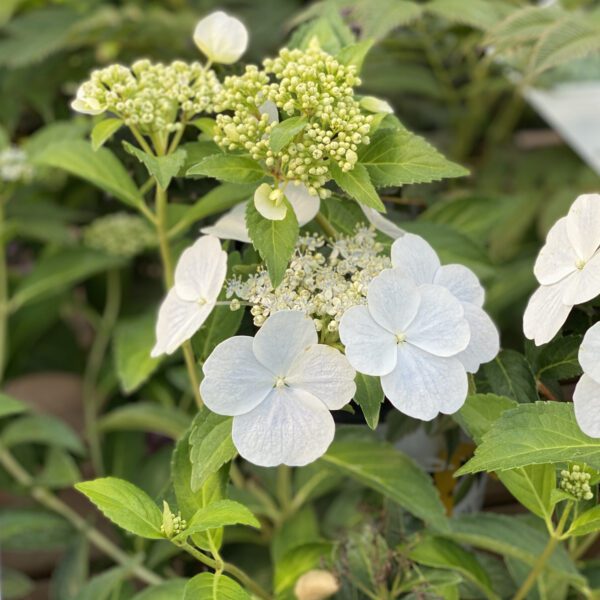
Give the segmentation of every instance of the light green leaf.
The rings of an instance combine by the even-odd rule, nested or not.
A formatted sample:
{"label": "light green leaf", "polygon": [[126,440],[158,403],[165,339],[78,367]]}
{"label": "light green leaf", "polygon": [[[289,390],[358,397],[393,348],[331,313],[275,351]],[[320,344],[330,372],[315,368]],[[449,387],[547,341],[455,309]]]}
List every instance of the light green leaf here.
{"label": "light green leaf", "polygon": [[544,402],[537,402],[533,404],[521,404],[515,408],[504,412],[485,435],[473,458],[457,472],[458,475],[482,471],[502,471],[534,464],[545,464],[561,462],[584,462],[596,469],[600,469],[600,440],[591,438],[583,433],[576,422],[572,403]]}
{"label": "light green leaf", "polygon": [[226,576],[209,573],[201,573],[190,580],[186,586],[184,591],[183,600],[250,600],[249,594],[238,584],[233,580]]}
{"label": "light green leaf", "polygon": [[33,414],[19,417],[8,424],[3,430],[0,436],[0,440],[4,446],[9,448],[18,445],[36,443],[63,448],[79,455],[83,455],[85,451],[82,443],[74,431],[62,421],[51,415]]}
{"label": "light green leaf", "polygon": [[190,436],[190,458],[192,465],[192,471],[191,488],[193,492],[198,491],[212,474],[216,473],[223,465],[231,460],[237,453],[231,438],[232,417],[220,416],[203,407],[193,421]]}
{"label": "light green leaf", "polygon": [[118,407],[100,418],[99,425],[102,431],[143,431],[163,434],[176,440],[185,432],[189,425],[189,416],[178,408],[164,406],[149,402],[139,402]]}
{"label": "light green leaf", "polygon": [[103,514],[118,526],[141,537],[152,539],[160,539],[164,537],[160,530],[162,522],[162,516],[161,512],[155,503],[145,492],[134,485],[124,480],[112,477],[107,477],[76,484],[75,488],[86,496],[100,509]]}
{"label": "light green leaf", "polygon": [[54,446],[49,448],[46,454],[46,460],[43,470],[35,478],[37,484],[52,489],[59,489],[71,486],[82,478],[76,462],[68,452],[58,447]]}
{"label": "light green leaf", "polygon": [[567,533],[573,536],[579,536],[594,533],[600,530],[600,506],[594,506],[594,507],[577,516],[572,523]]}
{"label": "light green leaf", "polygon": [[364,165],[357,163],[352,170],[345,172],[333,161],[329,166],[332,175],[335,181],[344,192],[362,204],[376,209],[381,212],[385,212],[385,207],[378,195],[369,177],[369,173]]}
{"label": "light green leaf", "polygon": [[238,502],[224,499],[210,504],[197,510],[188,523],[188,527],[180,534],[173,539],[178,540],[182,540],[193,534],[198,533],[205,532],[209,530],[231,525],[248,525],[256,528],[260,528],[260,523],[248,508]]}
{"label": "light green leaf", "polygon": [[246,223],[250,237],[255,248],[259,253],[267,267],[272,284],[275,288],[280,284],[287,268],[295,247],[299,233],[299,225],[294,211],[286,200],[288,208],[285,218],[277,221],[264,218],[256,209],[254,202],[247,202]]}
{"label": "light green leaf", "polygon": [[150,176],[154,177],[160,187],[164,190],[168,188],[171,181],[179,172],[186,160],[186,151],[181,147],[174,152],[163,156],[153,156],[123,140],[123,146],[127,152],[138,159],[146,168]]}
{"label": "light green leaf", "polygon": [[535,379],[532,369],[527,360],[523,355],[513,350],[502,350],[494,360],[482,366],[480,373],[486,380],[488,385],[478,387],[489,387],[489,391],[499,395],[511,398],[520,403],[529,403],[538,400],[538,394]]}
{"label": "light green leaf", "polygon": [[26,412],[29,408],[25,404],[13,397],[3,393],[0,393],[0,418],[2,418]]}
{"label": "light green leaf", "polygon": [[269,144],[273,152],[278,153],[292,141],[296,135],[303,131],[308,123],[308,119],[306,117],[299,116],[295,117],[291,117],[275,125],[272,130],[269,137]]}
{"label": "light green leaf", "polygon": [[374,439],[370,440],[363,437],[342,434],[338,436],[321,460],[383,494],[397,503],[403,508],[428,523],[437,530],[446,530],[448,526],[444,508],[430,477],[415,464],[413,460],[390,445]]}
{"label": "light green leaf", "polygon": [[116,371],[123,393],[130,394],[139,388],[151,376],[161,363],[161,358],[152,358],[150,354],[155,342],[154,326],[157,318],[156,310],[135,317],[120,321],[116,328],[114,336],[114,359]]}
{"label": "light green leaf", "polygon": [[62,548],[71,541],[74,531],[71,525],[62,517],[56,514],[37,509],[14,508],[16,509],[2,508],[0,512],[0,543],[4,551],[29,551],[50,550]]}
{"label": "light green leaf", "polygon": [[143,203],[143,199],[135,184],[123,166],[113,153],[104,147],[94,151],[90,143],[80,140],[66,140],[52,143],[35,157],[35,164],[62,169],[73,175],[86,180],[116,197],[129,206],[136,207]]}
{"label": "light green leaf", "polygon": [[353,400],[360,406],[366,421],[369,427],[374,430],[378,426],[380,409],[385,397],[379,378],[358,373],[355,378],[356,388],[356,393]]}
{"label": "light green leaf", "polygon": [[163,583],[153,586],[147,588],[133,597],[132,600],[180,600],[184,595],[186,586],[189,580],[181,578],[174,579],[171,579]]}
{"label": "light green leaf", "polygon": [[553,511],[552,494],[556,486],[556,475],[554,465],[530,465],[516,469],[497,473],[500,480],[511,493],[523,506],[542,519],[549,519]]}
{"label": "light green leaf", "polygon": [[62,250],[39,260],[34,268],[20,283],[16,288],[11,303],[13,310],[22,306],[35,299],[38,300],[46,296],[55,295],[61,292],[66,288],[105,270],[123,265],[123,259],[105,254],[86,248],[71,248]]}
{"label": "light green leaf", "polygon": [[116,118],[106,118],[95,125],[91,133],[91,141],[93,150],[96,151],[105,144],[104,143],[112,137],[124,123],[122,119]]}
{"label": "light green leaf", "polygon": [[473,553],[467,551],[452,541],[439,537],[426,537],[410,550],[408,557],[413,560],[426,566],[456,571],[475,584],[484,594],[488,599],[498,599],[492,588],[490,579],[486,572]]}
{"label": "light green leaf", "polygon": [[472,437],[475,442],[479,444],[483,436],[490,428],[495,421],[501,416],[503,412],[517,406],[517,402],[510,398],[493,394],[475,394],[467,397],[465,403],[458,412],[453,415],[454,420]]}
{"label": "light green leaf", "polygon": [[338,53],[336,57],[339,62],[345,65],[349,66],[351,65],[356,67],[358,74],[361,71],[365,58],[372,47],[374,43],[374,39],[364,39],[358,42],[345,47]]}
{"label": "light green leaf", "polygon": [[376,132],[373,136],[370,144],[359,153],[359,163],[367,167],[373,184],[377,187],[400,186],[408,184],[427,183],[447,178],[461,177],[469,174],[468,170],[457,164],[449,161],[425,140],[405,130],[382,129]]}
{"label": "light green leaf", "polygon": [[187,176],[197,175],[201,175],[217,179],[225,182],[243,184],[259,182],[266,174],[264,170],[258,162],[249,157],[233,155],[218,154],[218,155],[208,156],[197,164],[189,168],[187,172]]}

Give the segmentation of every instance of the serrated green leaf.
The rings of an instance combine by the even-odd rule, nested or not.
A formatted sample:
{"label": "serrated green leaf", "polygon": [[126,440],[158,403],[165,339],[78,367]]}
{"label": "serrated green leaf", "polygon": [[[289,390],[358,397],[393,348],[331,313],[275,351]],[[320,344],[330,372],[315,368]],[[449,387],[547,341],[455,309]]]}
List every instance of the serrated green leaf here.
{"label": "serrated green leaf", "polygon": [[141,537],[152,539],[160,539],[164,537],[160,530],[162,519],[161,512],[155,503],[143,490],[124,480],[113,477],[107,477],[76,484],[75,488],[89,498],[107,518],[123,529]]}
{"label": "serrated green leaf", "polygon": [[468,170],[459,165],[448,160],[424,139],[405,130],[381,129],[374,134],[369,145],[365,146],[359,153],[359,163],[367,167],[372,183],[377,187],[401,186],[407,184],[428,183],[446,178],[462,177],[469,174]]}
{"label": "serrated green leaf", "polygon": [[367,55],[374,43],[374,39],[365,39],[345,47],[337,54],[336,59],[342,64],[349,66],[351,65],[356,67],[358,73],[360,73],[362,66]]}
{"label": "serrated green leaf", "polygon": [[354,401],[360,406],[366,421],[369,427],[374,430],[378,426],[380,409],[385,397],[379,378],[358,373],[355,378],[356,390]]}
{"label": "serrated green leaf", "polygon": [[28,411],[28,407],[24,403],[17,399],[4,393],[0,393],[0,418],[16,415]]}
{"label": "serrated green leaf", "polygon": [[124,123],[122,119],[116,118],[106,118],[96,124],[92,130],[90,137],[93,150],[96,151],[105,144],[105,142],[111,138],[120,128]]}
{"label": "serrated green leaf", "polygon": [[186,586],[184,591],[183,600],[251,600],[249,595],[237,582],[222,574],[203,573],[192,578]]}
{"label": "serrated green leaf", "polygon": [[485,364],[481,367],[480,377],[484,377],[488,385],[480,386],[478,377],[478,387],[488,388],[484,391],[489,391],[499,395],[511,398],[520,403],[528,403],[536,401],[538,397],[536,382],[532,369],[527,360],[523,355],[513,350],[502,350],[493,361]]}
{"label": "serrated green leaf", "polygon": [[150,176],[155,178],[159,186],[164,190],[168,188],[172,179],[178,175],[186,160],[186,151],[182,148],[178,148],[175,152],[162,156],[153,156],[134,146],[126,141],[123,141],[123,146],[127,152],[136,158],[145,166]]}
{"label": "serrated green leaf", "polygon": [[515,408],[504,412],[485,435],[473,458],[457,472],[457,475],[482,471],[503,471],[534,464],[545,464],[561,462],[584,462],[596,469],[600,469],[600,440],[589,437],[582,432],[575,419],[572,403],[546,402],[537,402],[533,404],[521,404]]}
{"label": "serrated green leaf", "polygon": [[259,253],[262,259],[266,264],[273,287],[277,287],[281,282],[295,248],[299,233],[299,225],[294,211],[287,202],[288,208],[285,218],[277,221],[264,218],[256,209],[254,202],[247,202],[246,223],[250,237],[255,248]]}
{"label": "serrated green leaf", "polygon": [[475,394],[467,397],[466,401],[459,411],[453,415],[454,420],[472,437],[475,442],[479,444],[483,436],[490,428],[495,421],[501,416],[504,411],[517,407],[517,402],[510,398],[493,394]]}
{"label": "serrated green leaf", "polygon": [[269,144],[273,152],[278,153],[284,148],[305,128],[308,123],[308,118],[301,116],[291,117],[283,121],[274,126],[269,137]]}
{"label": "serrated green leaf", "polygon": [[352,170],[345,172],[334,162],[330,163],[330,171],[335,181],[340,187],[345,192],[360,203],[375,209],[381,212],[385,212],[385,207],[378,195],[369,177],[369,173],[364,165],[357,163]]}
{"label": "serrated green leaf", "polygon": [[132,318],[120,321],[115,329],[114,338],[114,359],[116,372],[122,389],[125,394],[130,394],[136,390],[149,379],[161,363],[161,358],[153,358],[150,354],[155,342],[154,326],[156,319],[156,312],[152,311]]}
{"label": "serrated green leaf", "polygon": [[241,184],[256,183],[265,177],[266,173],[260,164],[256,161],[249,157],[233,155],[218,154],[218,155],[208,156],[197,164],[190,167],[187,171],[187,176],[201,175],[217,179],[225,182]]}
{"label": "serrated green leaf", "polygon": [[383,494],[397,503],[406,510],[428,523],[437,530],[447,530],[447,521],[441,500],[429,476],[417,466],[413,460],[390,445],[374,439],[370,440],[363,437],[349,435],[339,435],[321,460]]}
{"label": "serrated green leaf", "polygon": [[567,534],[573,536],[579,536],[597,532],[600,531],[600,506],[596,506],[578,515],[572,522]]}
{"label": "serrated green leaf", "polygon": [[143,203],[143,199],[137,187],[123,166],[113,153],[104,147],[94,151],[90,143],[82,140],[65,140],[53,143],[40,152],[34,160],[37,165],[52,167],[64,170],[93,184],[118,198],[126,204],[133,207],[138,207]]}
{"label": "serrated green leaf", "polygon": [[190,436],[190,458],[192,465],[191,489],[194,493],[199,490],[211,475],[217,472],[223,465],[231,460],[237,453],[231,438],[232,418],[218,415],[203,407],[193,421]]}
{"label": "serrated green leaf", "polygon": [[104,415],[99,422],[99,426],[102,431],[142,431],[162,434],[176,440],[185,432],[189,425],[190,420],[188,414],[178,408],[164,406],[149,402],[138,402],[119,407]]}

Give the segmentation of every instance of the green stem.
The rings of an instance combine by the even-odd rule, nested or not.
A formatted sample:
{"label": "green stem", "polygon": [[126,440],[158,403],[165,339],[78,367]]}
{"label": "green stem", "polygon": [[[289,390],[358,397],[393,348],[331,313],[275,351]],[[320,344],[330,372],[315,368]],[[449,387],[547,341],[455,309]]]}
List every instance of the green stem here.
{"label": "green stem", "polygon": [[549,540],[541,555],[535,563],[532,570],[519,589],[512,600],[524,600],[544,569],[548,561],[554,552],[561,538],[569,515],[572,508],[572,503],[569,503],[565,508],[558,524],[555,530],[551,535]]}
{"label": "green stem", "polygon": [[[7,329],[7,323],[9,310],[8,303],[8,280],[5,241],[6,240],[0,238],[0,382],[3,381],[5,368],[7,359],[7,346],[8,342]],[[5,231],[5,198],[0,195],[0,236],[4,237]]]}
{"label": "green stem", "polygon": [[285,465],[280,465],[277,469],[277,495],[283,515],[288,515],[291,509],[293,492],[292,491],[292,471],[290,467]]}
{"label": "green stem", "polygon": [[91,348],[88,357],[83,380],[83,403],[86,434],[94,467],[97,474],[102,475],[104,471],[100,441],[100,435],[97,422],[98,410],[97,392],[96,387],[99,375],[110,341],[111,335],[119,315],[121,299],[121,289],[120,274],[118,270],[112,269],[107,272],[106,281],[106,297],[104,311]]}
{"label": "green stem", "polygon": [[149,145],[146,141],[143,136],[135,126],[130,126],[130,129],[141,148],[148,154],[153,155],[152,150]]}
{"label": "green stem", "polygon": [[315,217],[316,221],[323,230],[326,235],[331,238],[336,238],[338,234],[337,230],[333,226],[329,220],[325,216],[320,210]]}
{"label": "green stem", "polygon": [[594,544],[600,535],[600,531],[598,531],[588,535],[573,551],[572,556],[575,560],[582,558],[590,547]]}
{"label": "green stem", "polygon": [[18,483],[29,489],[31,496],[41,505],[62,516],[87,538],[93,545],[117,563],[130,568],[132,574],[141,581],[150,585],[156,585],[163,582],[162,578],[142,565],[136,564],[134,557],[124,552],[110,540],[97,530],[91,527],[88,522],[46,488],[35,486],[33,478],[15,459],[9,451],[0,447],[0,463],[14,478]]}

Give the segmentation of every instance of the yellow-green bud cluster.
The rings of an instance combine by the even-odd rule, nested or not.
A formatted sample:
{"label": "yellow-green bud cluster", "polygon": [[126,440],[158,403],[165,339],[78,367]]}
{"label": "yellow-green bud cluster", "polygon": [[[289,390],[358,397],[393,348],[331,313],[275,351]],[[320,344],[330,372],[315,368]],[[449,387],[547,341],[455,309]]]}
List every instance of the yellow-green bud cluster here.
{"label": "yellow-green bud cluster", "polygon": [[578,500],[591,500],[593,496],[590,484],[591,475],[581,469],[580,465],[574,465],[568,470],[562,470],[560,473],[560,488],[573,496]]}
{"label": "yellow-green bud cluster", "polygon": [[181,517],[181,514],[174,515],[166,502],[164,502],[163,515],[163,521],[161,525],[160,531],[168,538],[176,536],[184,531],[187,527],[187,521]]}
{"label": "yellow-green bud cluster", "polygon": [[16,146],[10,146],[0,151],[0,181],[7,182],[29,181],[33,176],[33,168],[29,161],[26,153],[20,148]]}
{"label": "yellow-green bud cluster", "polygon": [[93,72],[89,81],[82,84],[78,91],[76,100],[73,105],[75,109],[96,114],[107,111],[113,113],[123,119],[126,125],[135,127],[145,134],[150,134],[176,131],[182,127],[180,119],[186,121],[200,113],[213,111],[213,99],[220,89],[220,84],[214,72],[206,69],[198,62],[188,63],[177,61],[170,64],[154,63],[144,59],[136,62],[130,68],[120,65],[113,65]]}
{"label": "yellow-green bud cluster", "polygon": [[154,230],[140,217],[126,213],[115,213],[97,219],[86,228],[83,233],[83,241],[86,246],[116,256],[130,258],[157,244]]}
{"label": "yellow-green bud cluster", "polygon": [[[250,66],[242,76],[226,78],[223,88],[216,101],[217,111],[232,110],[234,115],[218,115],[215,141],[227,150],[245,150],[256,160],[262,161],[277,178],[305,184],[311,194],[325,197],[330,193],[322,186],[332,178],[328,165],[333,161],[344,171],[352,170],[357,161],[359,147],[369,143],[369,134],[373,117],[363,113],[354,95],[354,88],[360,84],[355,67],[344,65],[314,44],[305,50],[283,48],[277,58],[264,60],[262,71]],[[279,117],[305,117],[308,123],[282,151],[274,152],[270,145],[270,133],[277,124],[267,112],[269,105],[277,109]]]}
{"label": "yellow-green bud cluster", "polygon": [[227,297],[236,296],[252,304],[251,312],[256,326],[261,326],[270,315],[280,310],[298,310],[313,318],[318,331],[324,329],[330,333],[336,333],[342,316],[350,307],[365,303],[368,285],[382,270],[391,266],[389,257],[381,255],[385,248],[377,241],[374,230],[361,227],[351,236],[340,238],[327,247],[324,238],[314,235],[306,235],[300,238],[283,280],[277,288],[273,288],[267,271],[261,270],[244,281],[239,278],[231,279],[227,285]]}

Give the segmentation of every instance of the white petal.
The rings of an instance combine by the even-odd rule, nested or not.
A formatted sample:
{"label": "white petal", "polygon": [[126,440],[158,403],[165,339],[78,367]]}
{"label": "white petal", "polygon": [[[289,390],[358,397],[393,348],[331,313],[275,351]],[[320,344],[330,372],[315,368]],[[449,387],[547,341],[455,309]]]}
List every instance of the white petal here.
{"label": "white petal", "polygon": [[600,438],[600,384],[596,383],[592,378],[584,374],[580,379],[575,389],[573,397],[574,409],[576,419],[579,426],[584,433],[591,437]]}
{"label": "white petal", "polygon": [[345,346],[346,357],[352,366],[359,372],[370,375],[383,375],[392,371],[396,365],[397,355],[396,351],[397,343],[395,335],[383,328],[374,320],[366,306],[356,306],[347,310],[342,317],[339,328],[340,339]]}
{"label": "white petal", "polygon": [[257,210],[264,218],[271,220],[283,220],[287,213],[287,205],[283,202],[277,205],[270,197],[270,195],[273,189],[269,184],[263,182],[256,190],[254,196],[254,203]]}
{"label": "white petal", "polygon": [[294,210],[300,226],[303,226],[312,220],[318,212],[320,207],[320,200],[318,196],[311,195],[305,185],[288,182],[284,189],[284,183],[280,184],[280,189],[283,189],[286,197]]}
{"label": "white petal", "polygon": [[526,338],[534,340],[536,345],[544,344],[550,341],[560,329],[566,320],[571,310],[572,306],[565,305],[562,300],[565,287],[569,280],[568,279],[549,286],[540,286],[531,297],[525,311],[523,319],[523,328]]}
{"label": "white petal", "polygon": [[595,380],[600,384],[600,323],[597,323],[586,332],[580,347],[578,356],[580,364],[584,372]]}
{"label": "white petal", "polygon": [[198,47],[212,62],[224,64],[231,64],[237,61],[246,50],[248,42],[248,33],[242,22],[235,18],[228,15],[222,11],[216,11],[199,21],[195,29],[193,37],[194,41]]}
{"label": "white petal", "polygon": [[222,415],[233,416],[247,413],[260,404],[273,389],[274,385],[274,377],[265,367],[258,362],[253,352],[253,338],[246,336],[234,336],[218,344],[203,365],[204,378],[200,386],[201,395],[207,407],[214,412]]}
{"label": "white petal", "polygon": [[281,464],[292,466],[303,466],[315,460],[324,454],[334,438],[335,426],[330,412],[321,401],[303,390],[284,387],[275,389],[257,408],[248,413],[234,418],[232,434],[234,444],[242,457],[259,466],[275,466]]}
{"label": "white petal", "polygon": [[373,279],[369,285],[367,293],[368,306],[370,314],[378,324],[394,334],[405,332],[407,328],[417,313],[420,301],[420,295],[414,282],[405,276],[400,269],[386,269]]}
{"label": "white petal", "polygon": [[268,123],[279,123],[279,115],[277,106],[273,101],[267,100],[260,106],[258,110],[261,115],[265,114],[268,115]]}
{"label": "white petal", "polygon": [[253,349],[256,358],[274,375],[283,377],[288,374],[293,363],[307,348],[318,343],[318,338],[315,326],[312,320],[300,311],[282,310],[271,315],[259,330],[254,338]]}
{"label": "white petal", "polygon": [[234,240],[246,243],[251,241],[247,230],[245,217],[247,202],[242,202],[235,206],[221,217],[211,226],[204,227],[200,231],[205,234],[213,235],[221,239],[230,240]]}
{"label": "white petal", "polygon": [[175,290],[171,289],[160,307],[156,327],[156,343],[151,353],[152,358],[165,354],[172,354],[183,342],[192,337],[205,321],[214,307],[214,302],[202,305],[180,299]]}
{"label": "white petal", "polygon": [[373,208],[361,204],[359,205],[368,221],[378,230],[394,240],[404,235],[404,231],[389,219],[382,215],[380,212]]}
{"label": "white petal", "polygon": [[432,284],[422,284],[418,289],[421,297],[421,301],[416,316],[405,331],[406,342],[434,355],[447,357],[455,355],[465,349],[469,343],[470,335],[469,325],[464,316],[464,310],[462,304],[445,288]]}
{"label": "white petal", "polygon": [[469,324],[470,330],[470,340],[467,348],[456,356],[464,366],[467,372],[474,373],[479,369],[480,364],[486,363],[492,360],[499,353],[499,334],[497,329],[490,317],[481,307],[466,302],[463,306],[465,318]]}
{"label": "white petal", "polygon": [[583,303],[595,298],[600,292],[600,251],[585,264],[581,270],[577,269],[569,276],[563,280],[565,283],[564,291],[562,299],[564,304],[573,305]]}
{"label": "white petal", "polygon": [[474,304],[481,307],[484,301],[485,295],[484,289],[480,283],[478,277],[470,269],[463,265],[458,264],[442,265],[436,273],[433,282],[446,288],[460,301]]}
{"label": "white petal", "polygon": [[193,245],[185,250],[180,257],[175,270],[175,289],[179,298],[187,301],[212,303],[217,299],[225,280],[227,269],[227,253],[221,249],[219,238],[209,235],[200,237]]}
{"label": "white petal", "polygon": [[299,388],[308,392],[319,399],[331,410],[338,410],[351,401],[356,391],[354,380],[356,373],[345,356],[334,348],[319,343],[310,347],[295,360],[286,378],[286,382],[290,387]]}
{"label": "white petal", "polygon": [[576,265],[578,258],[570,241],[567,234],[567,218],[562,218],[557,221],[548,233],[545,244],[540,251],[534,266],[534,273],[538,281],[543,285],[551,285],[563,279],[577,269]]}
{"label": "white petal", "polygon": [[579,196],[570,208],[567,218],[567,230],[569,239],[579,258],[587,260],[594,254],[600,245],[600,194],[585,194]]}
{"label": "white petal", "polygon": [[395,407],[406,415],[426,421],[433,419],[440,412],[451,414],[461,407],[467,395],[468,383],[466,372],[460,361],[455,358],[446,358],[434,356],[408,344],[400,344],[398,348],[398,360],[396,368],[389,374],[380,378],[386,396]]}
{"label": "white petal", "polygon": [[366,110],[373,113],[382,113],[393,114],[394,110],[390,104],[386,101],[382,99],[372,96],[364,96],[360,101],[360,106]]}
{"label": "white petal", "polygon": [[391,249],[391,257],[393,266],[401,269],[404,274],[412,278],[417,284],[428,283],[432,283],[440,264],[439,258],[434,250],[426,240],[417,235],[407,233],[394,242]]}
{"label": "white petal", "polygon": [[83,114],[92,115],[97,115],[101,114],[106,111],[106,106],[101,105],[96,99],[92,98],[84,98],[79,96],[71,102],[71,107],[76,111]]}

